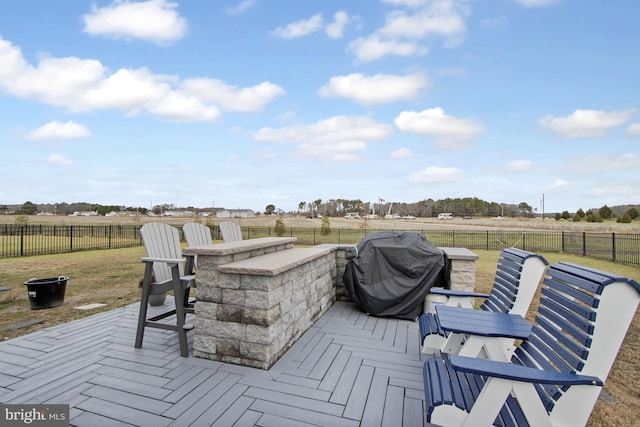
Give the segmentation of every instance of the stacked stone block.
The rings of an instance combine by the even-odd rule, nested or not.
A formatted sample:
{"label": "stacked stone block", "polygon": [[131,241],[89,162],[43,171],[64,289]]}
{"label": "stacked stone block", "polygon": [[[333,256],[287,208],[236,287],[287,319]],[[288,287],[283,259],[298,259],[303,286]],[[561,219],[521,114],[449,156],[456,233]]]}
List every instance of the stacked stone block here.
{"label": "stacked stone block", "polygon": [[292,262],[291,267],[274,273],[258,268],[254,271],[246,267],[247,263],[234,271],[234,263],[218,265],[214,284],[198,282],[198,290],[205,288],[196,305],[196,334],[194,338],[194,356],[263,369],[269,369],[278,359],[335,301],[335,293],[333,281],[335,269],[335,254],[325,250],[298,249],[291,251],[284,251],[277,256],[288,258],[289,253],[294,260],[301,254],[306,256],[303,263]]}

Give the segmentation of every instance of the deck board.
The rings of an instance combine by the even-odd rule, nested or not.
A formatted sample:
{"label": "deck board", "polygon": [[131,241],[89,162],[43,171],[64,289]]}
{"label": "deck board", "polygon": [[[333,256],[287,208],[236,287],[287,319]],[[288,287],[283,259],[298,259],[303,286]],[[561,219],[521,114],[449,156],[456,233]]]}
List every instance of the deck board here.
{"label": "deck board", "polygon": [[424,426],[424,395],[421,372],[422,364],[415,322],[367,316],[350,303],[337,302],[267,371],[191,357],[181,358],[175,332],[147,328],[142,350],[134,348],[138,304],[102,313],[0,343],[0,403],[64,403],[70,405],[71,425],[137,426],[183,426],[190,425],[237,426],[316,426],[320,425],[353,426]]}

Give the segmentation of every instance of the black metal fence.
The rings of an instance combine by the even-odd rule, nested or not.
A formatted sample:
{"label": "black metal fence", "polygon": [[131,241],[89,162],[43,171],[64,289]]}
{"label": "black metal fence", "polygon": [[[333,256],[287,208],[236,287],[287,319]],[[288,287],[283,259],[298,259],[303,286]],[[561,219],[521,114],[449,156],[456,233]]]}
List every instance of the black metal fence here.
{"label": "black metal fence", "polygon": [[100,226],[78,225],[34,225],[0,224],[0,258],[4,258],[37,255],[43,255],[102,249],[111,249],[140,246],[140,226],[134,225],[114,225]]}
{"label": "black metal fence", "polygon": [[[472,249],[500,250],[506,247],[515,247],[534,252],[562,252],[620,262],[640,266],[640,234],[551,231],[508,231],[496,229],[479,231],[457,230],[425,230],[419,231],[438,247],[464,247]],[[141,246],[140,225],[115,225],[93,226],[71,225],[34,225],[0,224],[0,258],[53,254],[87,250],[110,249]],[[383,230],[369,229],[332,229],[328,231],[315,228],[285,228],[284,236],[296,237],[299,245],[314,245],[325,243],[356,244],[371,232]],[[243,235],[245,239],[262,237],[277,236],[273,228],[242,227]],[[218,227],[213,227],[211,237],[215,240],[222,240]]]}

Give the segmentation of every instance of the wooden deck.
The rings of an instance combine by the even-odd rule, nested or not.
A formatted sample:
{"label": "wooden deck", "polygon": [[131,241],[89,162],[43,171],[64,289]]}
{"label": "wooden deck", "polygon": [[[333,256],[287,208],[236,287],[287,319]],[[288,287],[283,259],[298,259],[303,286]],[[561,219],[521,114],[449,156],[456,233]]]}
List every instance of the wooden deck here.
{"label": "wooden deck", "polygon": [[111,311],[0,343],[0,403],[23,404],[49,403],[70,405],[71,425],[84,426],[285,426],[424,426],[424,397],[417,327],[416,322],[370,317],[360,312],[350,303],[338,302],[333,305],[269,371],[248,368],[190,357],[180,358],[177,333],[147,327],[142,350],[134,348],[138,304]]}

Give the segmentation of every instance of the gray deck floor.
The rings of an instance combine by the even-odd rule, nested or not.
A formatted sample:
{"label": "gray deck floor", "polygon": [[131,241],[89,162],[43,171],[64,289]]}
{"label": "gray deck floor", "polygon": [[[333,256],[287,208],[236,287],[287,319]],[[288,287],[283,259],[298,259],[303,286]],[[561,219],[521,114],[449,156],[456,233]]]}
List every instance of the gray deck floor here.
{"label": "gray deck floor", "polygon": [[143,349],[133,348],[138,304],[103,313],[0,343],[0,403],[37,404],[35,403],[70,404],[71,425],[84,426],[269,426],[424,426],[422,368],[415,322],[365,316],[350,303],[338,302],[331,307],[269,371],[248,368],[190,357],[180,358],[176,333],[147,327]]}

